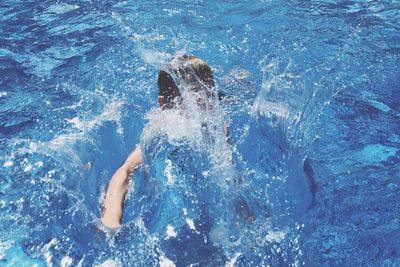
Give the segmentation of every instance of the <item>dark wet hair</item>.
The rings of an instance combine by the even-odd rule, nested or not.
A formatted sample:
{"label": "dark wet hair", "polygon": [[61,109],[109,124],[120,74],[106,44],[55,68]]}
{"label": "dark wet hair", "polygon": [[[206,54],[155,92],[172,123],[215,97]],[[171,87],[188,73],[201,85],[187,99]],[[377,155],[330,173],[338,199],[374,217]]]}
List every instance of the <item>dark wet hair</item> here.
{"label": "dark wet hair", "polygon": [[188,55],[184,55],[173,58],[160,70],[157,81],[159,90],[159,95],[165,97],[168,103],[173,102],[176,98],[181,96],[181,93],[179,89],[179,85],[182,84],[188,85],[191,91],[195,92],[204,91],[208,97],[213,94],[214,80],[213,74],[211,69],[206,62],[195,56]]}

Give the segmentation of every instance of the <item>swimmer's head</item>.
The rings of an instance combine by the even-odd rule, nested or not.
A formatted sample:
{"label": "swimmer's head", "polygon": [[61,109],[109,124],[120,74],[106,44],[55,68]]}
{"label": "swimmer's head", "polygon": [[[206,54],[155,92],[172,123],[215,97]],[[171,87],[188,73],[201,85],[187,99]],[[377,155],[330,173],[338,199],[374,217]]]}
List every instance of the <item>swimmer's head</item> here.
{"label": "swimmer's head", "polygon": [[212,71],[208,64],[199,58],[194,56],[184,55],[170,59],[160,71],[158,77],[158,84],[159,92],[158,103],[164,108],[171,108],[181,101],[181,93],[180,88],[188,88],[192,92],[201,94],[207,97],[211,97],[213,94],[214,80]]}

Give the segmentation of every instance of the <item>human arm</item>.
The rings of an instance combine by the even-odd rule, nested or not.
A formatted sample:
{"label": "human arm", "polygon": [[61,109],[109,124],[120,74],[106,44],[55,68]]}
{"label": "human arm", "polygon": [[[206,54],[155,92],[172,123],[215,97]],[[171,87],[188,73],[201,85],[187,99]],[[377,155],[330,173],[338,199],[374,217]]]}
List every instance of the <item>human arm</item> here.
{"label": "human arm", "polygon": [[142,156],[140,148],[141,147],[137,147],[128,157],[121,167],[115,172],[110,181],[107,190],[104,201],[103,210],[101,217],[101,221],[106,227],[115,228],[121,226],[121,220],[123,212],[123,203],[127,192],[128,180],[129,176],[133,174],[134,170],[141,164],[142,160]]}

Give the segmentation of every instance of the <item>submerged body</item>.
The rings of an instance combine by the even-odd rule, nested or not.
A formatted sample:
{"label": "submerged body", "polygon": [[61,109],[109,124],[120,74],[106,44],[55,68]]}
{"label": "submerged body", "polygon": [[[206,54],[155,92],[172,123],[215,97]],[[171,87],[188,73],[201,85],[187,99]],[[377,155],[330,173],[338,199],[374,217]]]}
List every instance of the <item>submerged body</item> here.
{"label": "submerged body", "polygon": [[[223,264],[227,259],[256,245],[257,233],[250,229],[261,228],[268,222],[268,213],[265,206],[261,206],[251,200],[251,195],[246,184],[235,169],[232,156],[232,148],[228,141],[227,126],[224,120],[223,112],[218,107],[218,99],[215,93],[197,88],[193,90],[193,80],[186,74],[191,71],[185,70],[186,76],[180,81],[184,89],[180,94],[173,94],[174,98],[164,95],[166,91],[160,90],[159,103],[161,108],[150,111],[147,116],[149,122],[143,130],[140,144],[111,178],[104,201],[104,210],[101,220],[104,226],[117,229],[121,224],[125,196],[127,192],[129,177],[133,177],[136,167],[142,166],[143,174],[140,181],[133,179],[134,189],[132,200],[135,201],[137,216],[143,223],[149,233],[161,238],[162,247],[170,258],[182,265],[188,265],[196,259],[200,262],[203,256],[215,254],[216,265]],[[190,252],[186,247],[185,254],[179,246],[191,244],[198,249]],[[172,78],[181,78],[179,71],[172,70],[178,75]],[[173,85],[167,83],[170,91]],[[256,220],[258,214],[262,214],[259,220]]]}
{"label": "submerged body", "polygon": [[[212,113],[213,102],[216,95],[212,92],[214,84],[212,71],[206,63],[197,57],[184,55],[171,59],[160,73],[158,79],[159,93],[158,102],[162,110],[176,109],[179,114],[183,112],[197,118],[200,116],[199,111],[206,111]],[[129,156],[119,169],[115,173],[111,179],[104,200],[104,208],[102,213],[101,222],[107,227],[115,228],[120,226],[123,212],[123,205],[125,196],[127,191],[128,179],[142,162],[142,151],[138,146]],[[159,131],[161,126],[168,122],[159,120],[146,128]],[[180,91],[180,88],[188,88],[188,90]]]}

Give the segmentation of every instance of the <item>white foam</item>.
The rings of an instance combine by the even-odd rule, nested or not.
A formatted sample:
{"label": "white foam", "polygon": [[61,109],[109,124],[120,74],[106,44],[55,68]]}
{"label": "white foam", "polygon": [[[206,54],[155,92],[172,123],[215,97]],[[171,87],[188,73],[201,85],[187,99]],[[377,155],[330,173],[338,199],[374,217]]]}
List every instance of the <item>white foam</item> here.
{"label": "white foam", "polygon": [[[142,133],[142,141],[145,147],[152,138],[161,134],[168,139],[168,143],[174,146],[179,146],[183,144],[188,145],[196,152],[205,153],[211,162],[212,174],[217,174],[211,176],[218,180],[215,182],[224,190],[228,190],[234,173],[234,169],[232,165],[232,150],[226,140],[224,128],[223,112],[202,112],[193,107],[198,105],[194,104],[185,106],[191,106],[193,110],[187,107],[184,111],[175,109],[167,110],[154,109],[147,113],[146,117],[149,121]],[[210,126],[204,129],[204,125]],[[208,131],[206,134],[204,131]]]}
{"label": "white foam", "polygon": [[13,166],[14,163],[11,161],[6,161],[5,163],[4,161],[3,167],[9,167]]}
{"label": "white foam", "polygon": [[162,267],[175,267],[176,265],[175,266],[174,262],[162,255],[159,258],[159,266]]}
{"label": "white foam", "polygon": [[3,260],[5,257],[5,252],[12,247],[12,246],[14,242],[10,240],[6,241],[0,241],[0,260]]}
{"label": "white foam", "polygon": [[234,267],[235,264],[237,260],[237,258],[242,254],[238,252],[228,261],[230,262],[227,262],[225,266],[228,267]]}
{"label": "white foam", "polygon": [[142,217],[140,217],[140,216],[136,218],[135,221],[135,225],[139,227],[138,228],[144,231],[146,230],[145,224]]}
{"label": "white foam", "polygon": [[46,265],[49,267],[49,266],[53,266],[52,261],[53,255],[51,251],[50,252],[51,247],[56,246],[58,242],[57,239],[53,238],[48,243],[44,245],[42,249],[42,253],[45,259]]}
{"label": "white foam", "polygon": [[49,6],[45,11],[46,13],[63,14],[74,10],[79,8],[79,6],[78,5],[62,4],[56,4]]}
{"label": "white foam", "polygon": [[180,145],[185,139],[194,148],[199,148],[199,140],[201,140],[201,122],[195,118],[190,118],[186,117],[178,110],[166,110],[154,109],[146,114],[146,117],[149,121],[143,132],[142,138],[144,142],[151,139],[152,137],[161,132],[166,134],[169,142],[174,145]]}
{"label": "white foam", "polygon": [[[121,115],[121,110],[123,102],[116,100],[114,100],[105,106],[103,111],[100,115],[89,118],[81,118],[75,117],[71,119],[67,119],[68,122],[72,124],[75,128],[79,130],[78,132],[63,134],[56,136],[49,141],[45,142],[37,141],[39,142],[30,142],[28,148],[21,149],[22,152],[33,153],[40,153],[58,158],[59,160],[64,162],[66,161],[71,162],[74,167],[81,169],[85,168],[86,164],[81,161],[80,156],[73,146],[78,141],[84,140],[87,141],[92,142],[88,133],[96,127],[107,121],[115,121],[117,125],[117,133],[123,135],[123,129],[120,123]],[[31,168],[26,167],[26,171],[30,171]]]}
{"label": "white foam", "polygon": [[28,172],[32,170],[32,165],[28,164],[24,169],[23,171],[26,172]]}
{"label": "white foam", "polygon": [[64,161],[67,160],[72,163],[74,167],[79,168],[83,168],[83,165],[79,156],[72,146],[76,141],[84,139],[86,137],[81,133],[74,133],[72,134],[66,134],[58,136],[47,142],[30,142],[29,147],[21,149],[22,152],[33,153],[41,153],[45,155],[53,156],[57,156],[60,160]]}
{"label": "white foam", "polygon": [[165,171],[164,169],[164,174],[167,178],[168,183],[169,185],[173,185],[174,183],[174,177],[172,172],[173,164],[172,166],[172,161],[168,159],[165,160],[167,161],[165,161],[167,165],[166,166]]}
{"label": "white foam", "polygon": [[84,258],[84,257],[78,262],[77,267],[82,267],[83,266]]}
{"label": "white foam", "polygon": [[229,74],[235,78],[235,79],[240,80],[248,78],[250,76],[250,72],[247,70],[237,67],[231,70]]}
{"label": "white foam", "polygon": [[123,265],[118,261],[110,259],[109,259],[107,260],[102,263],[98,265],[95,266],[97,267],[120,267]]}
{"label": "white foam", "polygon": [[265,237],[265,240],[271,242],[280,242],[285,239],[286,233],[287,232],[282,231],[269,231]]}
{"label": "white foam", "polygon": [[69,256],[64,256],[61,261],[60,266],[62,267],[66,267],[71,266],[72,262],[72,258]]}
{"label": "white foam", "polygon": [[159,52],[155,50],[151,49],[148,49],[141,46],[137,46],[137,51],[141,58],[148,64],[150,64],[154,66],[159,67],[162,63],[167,61],[171,56],[170,54],[166,53]]}
{"label": "white foam", "polygon": [[196,229],[195,225],[193,220],[189,218],[186,218],[186,222],[190,229],[195,231]]}
{"label": "white foam", "polygon": [[35,163],[35,166],[39,168],[43,167],[43,162],[41,161],[39,161]]}
{"label": "white foam", "polygon": [[121,114],[121,110],[123,103],[122,101],[114,100],[105,106],[103,112],[99,115],[91,119],[85,118],[81,119],[76,117],[70,119],[66,119],[66,121],[72,124],[75,128],[80,130],[86,133],[92,130],[96,126],[98,126],[107,121],[115,121],[117,124],[117,133],[123,135],[123,129],[120,124]]}
{"label": "white foam", "polygon": [[173,237],[175,238],[177,235],[177,233],[172,225],[167,225],[167,227],[166,234],[168,238]]}

